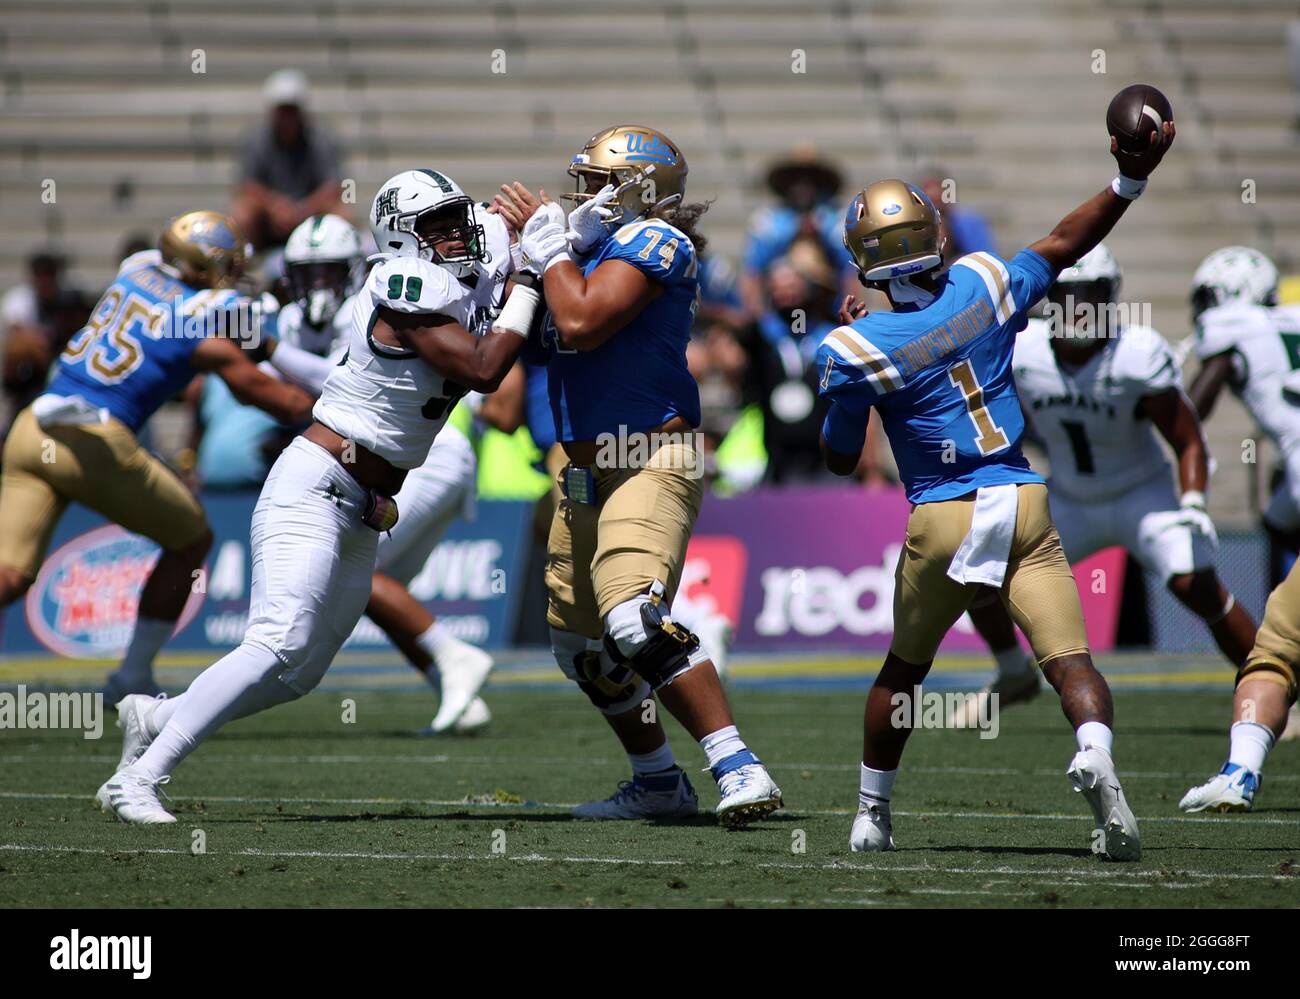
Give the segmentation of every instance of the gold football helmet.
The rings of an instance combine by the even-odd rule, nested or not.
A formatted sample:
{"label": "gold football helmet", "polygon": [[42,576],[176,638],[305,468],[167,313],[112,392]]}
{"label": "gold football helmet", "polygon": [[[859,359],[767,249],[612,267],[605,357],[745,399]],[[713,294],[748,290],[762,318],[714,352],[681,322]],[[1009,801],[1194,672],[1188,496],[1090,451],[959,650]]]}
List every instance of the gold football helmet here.
{"label": "gold football helmet", "polygon": [[183,214],[170,220],[164,228],[159,245],[163,262],[176,269],[187,284],[200,288],[227,288],[232,286],[243,273],[246,262],[246,243],[244,235],[232,218],[219,212],[202,210]]}
{"label": "gold football helmet", "polygon": [[683,200],[688,167],[680,149],[663,133],[648,127],[621,125],[607,128],[590,139],[572,161],[568,173],[576,179],[576,191],[561,198],[578,203],[585,201],[607,184],[628,186],[607,206],[614,214],[605,222],[612,227],[617,228],[653,212],[673,207]]}
{"label": "gold football helmet", "polygon": [[944,247],[940,231],[940,212],[928,196],[915,185],[895,178],[874,182],[859,193],[850,204],[845,220],[844,245],[856,263],[864,282],[886,281],[940,267]]}

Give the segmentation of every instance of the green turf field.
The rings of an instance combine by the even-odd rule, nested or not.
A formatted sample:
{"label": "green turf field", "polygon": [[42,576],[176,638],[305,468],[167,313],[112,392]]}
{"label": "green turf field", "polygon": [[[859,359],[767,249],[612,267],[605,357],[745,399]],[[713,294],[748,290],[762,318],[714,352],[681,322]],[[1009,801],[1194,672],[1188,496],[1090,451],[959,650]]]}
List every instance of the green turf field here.
{"label": "green turf field", "polygon": [[[97,811],[91,796],[117,760],[116,729],[95,743],[73,732],[0,731],[0,904],[7,906],[960,906],[1235,906],[1271,907],[1300,905],[1300,743],[1283,744],[1269,761],[1260,809],[1251,815],[1187,817],[1175,808],[1180,795],[1221,763],[1228,707],[1226,692],[1119,693],[1117,758],[1130,802],[1143,825],[1144,857],[1137,865],[1106,863],[1089,852],[1090,812],[1063,775],[1074,745],[1052,695],[1003,713],[1000,737],[983,742],[971,731],[916,732],[894,796],[897,854],[868,857],[848,853],[847,836],[856,795],[862,690],[784,692],[741,687],[732,697],[743,732],[784,788],[788,809],[744,832],[726,832],[707,814],[688,824],[582,823],[568,819],[565,806],[611,792],[626,769],[609,734],[576,692],[551,688],[488,692],[496,722],[472,739],[430,740],[412,735],[430,717],[429,697],[416,692],[319,690],[312,697],[229,727],[181,766],[170,788],[180,823],[165,827],[128,827]],[[698,748],[673,727],[678,756],[694,771],[703,765]],[[716,790],[706,774],[691,774],[706,808],[716,804]],[[356,700],[356,723],[342,723],[344,697]],[[201,830],[207,852],[191,852]]]}

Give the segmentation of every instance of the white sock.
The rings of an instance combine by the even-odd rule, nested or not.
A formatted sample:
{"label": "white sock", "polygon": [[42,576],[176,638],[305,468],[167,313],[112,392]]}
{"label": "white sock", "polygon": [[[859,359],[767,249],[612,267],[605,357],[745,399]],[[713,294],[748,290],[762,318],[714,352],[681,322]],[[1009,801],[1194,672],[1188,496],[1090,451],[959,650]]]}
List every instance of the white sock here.
{"label": "white sock", "polygon": [[666,740],[660,748],[649,753],[641,754],[627,754],[635,776],[642,776],[661,772],[676,766],[675,756],[669,744]]}
{"label": "white sock", "polygon": [[271,652],[259,646],[244,643],[198,676],[182,697],[178,697],[167,721],[148,749],[130,769],[142,771],[156,779],[169,774],[181,760],[225,723],[297,698],[299,694],[276,677],[282,664]]}
{"label": "white sock", "polygon": [[447,626],[440,620],[436,620],[433,624],[416,639],[417,644],[433,661],[432,667],[426,673],[431,682],[436,682],[438,671],[438,663],[440,658],[450,655],[458,641]]}
{"label": "white sock", "polygon": [[860,770],[860,790],[859,795],[860,807],[864,809],[872,804],[888,803],[892,794],[892,789],[898,773],[898,768],[886,771],[875,770],[862,763]]}
{"label": "white sock", "polygon": [[744,751],[747,747],[743,740],[739,737],[737,727],[733,725],[717,730],[700,740],[700,744],[706,755],[710,769],[733,754]]}
{"label": "white sock", "polygon": [[176,620],[168,621],[138,616],[135,625],[131,640],[117,671],[123,678],[132,679],[152,678],[152,662],[176,627]]}
{"label": "white sock", "polygon": [[1268,727],[1258,723],[1239,721],[1232,724],[1230,728],[1230,750],[1227,762],[1240,765],[1255,773],[1260,772],[1265,761],[1275,742],[1274,735]]}
{"label": "white sock", "polygon": [[184,692],[174,698],[165,698],[160,701],[149,718],[148,726],[151,737],[156,737],[162,730],[178,708],[183,702],[185,696]]}
{"label": "white sock", "polygon": [[1036,665],[1035,659],[1018,644],[1004,650],[995,650],[993,654],[996,662],[999,675],[1008,677],[1022,675],[1033,671]]}
{"label": "white sock", "polygon": [[1081,752],[1090,749],[1099,749],[1112,756],[1113,733],[1109,726],[1099,722],[1091,721],[1081,724],[1076,731],[1076,738],[1078,747]]}

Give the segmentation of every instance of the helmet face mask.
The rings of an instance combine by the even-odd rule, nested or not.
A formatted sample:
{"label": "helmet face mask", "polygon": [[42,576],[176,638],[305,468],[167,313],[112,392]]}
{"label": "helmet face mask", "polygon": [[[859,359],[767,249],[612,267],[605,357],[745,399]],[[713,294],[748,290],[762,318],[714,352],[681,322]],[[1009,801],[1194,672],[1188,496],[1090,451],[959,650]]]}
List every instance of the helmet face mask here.
{"label": "helmet face mask", "polygon": [[434,262],[451,266],[470,266],[485,259],[485,228],[475,222],[473,202],[467,197],[462,197],[398,219],[398,227],[414,236],[422,250],[429,253],[429,259]]}
{"label": "helmet face mask", "polygon": [[285,278],[293,300],[298,303],[307,322],[318,329],[332,321],[335,315],[351,291],[362,254],[361,244],[355,228],[345,219],[337,215],[325,214],[310,217],[294,229],[286,243],[284,254]]}

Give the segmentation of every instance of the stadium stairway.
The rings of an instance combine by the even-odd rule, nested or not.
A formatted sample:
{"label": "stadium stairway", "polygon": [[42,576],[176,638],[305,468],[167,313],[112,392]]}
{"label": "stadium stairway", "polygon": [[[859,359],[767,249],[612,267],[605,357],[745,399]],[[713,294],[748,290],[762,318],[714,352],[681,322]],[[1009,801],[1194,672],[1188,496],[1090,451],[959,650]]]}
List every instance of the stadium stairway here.
{"label": "stadium stairway", "polygon": [[[123,236],[182,210],[228,205],[240,136],[261,118],[260,86],[269,71],[295,65],[313,80],[313,108],[340,140],[357,194],[356,221],[384,176],[413,163],[437,164],[484,198],[503,180],[517,178],[558,193],[569,186],[562,164],[596,126],[618,119],[645,121],[668,132],[688,151],[694,197],[714,199],[706,229],[719,253],[737,255],[749,214],[766,199],[762,176],[773,156],[809,142],[842,165],[850,185],[939,162],[956,178],[958,200],[989,215],[1004,253],[1034,239],[1111,174],[1103,136],[1103,108],[1120,86],[1140,79],[1165,89],[1177,112],[1180,148],[1111,243],[1126,272],[1125,298],[1151,304],[1154,323],[1173,342],[1189,335],[1186,293],[1194,264],[1213,248],[1238,241],[1257,245],[1291,268],[1300,231],[1300,174],[1294,168],[1297,107],[1285,49],[1286,25],[1300,15],[1300,3],[1264,0],[1228,6],[1209,0],[907,0],[801,5],[782,0],[606,1],[598,13],[572,0],[439,0],[277,0],[7,0],[0,35],[0,289],[20,279],[23,258],[36,246],[59,245],[73,255],[77,279],[91,288],[108,280]],[[1246,414],[1230,402],[1209,426],[1218,464],[1213,506],[1225,524],[1249,522],[1262,468],[1241,466],[1241,440],[1252,432]]]}

